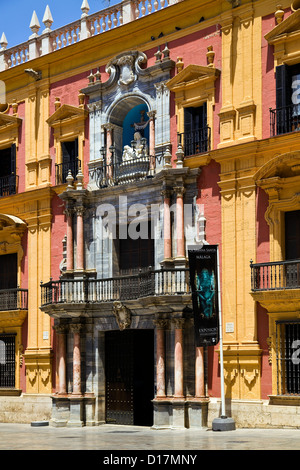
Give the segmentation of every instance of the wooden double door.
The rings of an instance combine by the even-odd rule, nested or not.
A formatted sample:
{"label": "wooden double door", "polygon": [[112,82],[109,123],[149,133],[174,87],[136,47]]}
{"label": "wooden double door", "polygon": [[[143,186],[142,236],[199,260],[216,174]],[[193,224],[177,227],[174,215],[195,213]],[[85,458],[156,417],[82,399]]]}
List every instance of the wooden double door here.
{"label": "wooden double door", "polygon": [[149,426],[153,425],[153,410],[152,401],[154,397],[154,335],[153,330],[125,330],[123,331],[111,331],[105,333],[105,364],[106,386],[106,422],[112,424],[121,424]]}

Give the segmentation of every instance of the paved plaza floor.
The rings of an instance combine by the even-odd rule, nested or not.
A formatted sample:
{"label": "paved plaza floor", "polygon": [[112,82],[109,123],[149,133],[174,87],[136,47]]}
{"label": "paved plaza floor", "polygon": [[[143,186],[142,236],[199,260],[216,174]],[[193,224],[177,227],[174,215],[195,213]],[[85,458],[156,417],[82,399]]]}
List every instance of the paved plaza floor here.
{"label": "paved plaza floor", "polygon": [[[0,423],[0,451],[15,451],[33,450],[51,451],[66,450],[101,451],[95,456],[103,463],[117,464],[123,462],[112,459],[128,455],[137,456],[137,460],[132,462],[132,468],[140,463],[149,464],[186,463],[183,455],[197,456],[196,460],[200,458],[202,450],[300,450],[300,429],[237,429],[230,431],[213,431],[209,429],[200,430],[188,429],[181,430],[177,429],[157,429],[135,426],[105,425],[94,427],[72,428],[57,428],[50,426],[32,426],[28,424],[8,424]],[[170,457],[165,456],[173,454],[172,462],[162,462]],[[189,464],[195,463],[190,456]],[[144,451],[139,456],[138,451]],[[177,462],[173,459],[177,456]]]}

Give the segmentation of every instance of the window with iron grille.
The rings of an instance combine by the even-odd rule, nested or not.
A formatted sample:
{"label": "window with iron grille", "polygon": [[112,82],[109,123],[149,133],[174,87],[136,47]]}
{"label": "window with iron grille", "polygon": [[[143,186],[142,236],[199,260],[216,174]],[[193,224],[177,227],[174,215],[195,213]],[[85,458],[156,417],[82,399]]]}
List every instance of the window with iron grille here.
{"label": "window with iron grille", "polygon": [[277,395],[300,395],[300,321],[276,321],[276,351],[277,373]]}
{"label": "window with iron grille", "polygon": [[271,135],[276,135],[296,131],[300,131],[300,64],[289,66],[285,64],[276,67],[276,109],[270,109],[270,125]]}
{"label": "window with iron grille", "polygon": [[4,334],[6,335],[0,335],[0,388],[15,388],[15,335]]}

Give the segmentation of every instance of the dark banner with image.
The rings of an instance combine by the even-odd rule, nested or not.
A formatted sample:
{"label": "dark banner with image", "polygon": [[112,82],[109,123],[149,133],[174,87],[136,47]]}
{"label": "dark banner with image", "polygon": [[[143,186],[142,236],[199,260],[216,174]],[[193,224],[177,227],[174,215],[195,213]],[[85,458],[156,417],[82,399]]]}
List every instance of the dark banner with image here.
{"label": "dark banner with image", "polygon": [[190,247],[188,251],[189,261],[190,281],[191,285],[193,306],[196,346],[215,346],[219,341],[219,311],[218,292],[219,288],[218,257],[218,245],[205,245],[201,248],[195,247]]}

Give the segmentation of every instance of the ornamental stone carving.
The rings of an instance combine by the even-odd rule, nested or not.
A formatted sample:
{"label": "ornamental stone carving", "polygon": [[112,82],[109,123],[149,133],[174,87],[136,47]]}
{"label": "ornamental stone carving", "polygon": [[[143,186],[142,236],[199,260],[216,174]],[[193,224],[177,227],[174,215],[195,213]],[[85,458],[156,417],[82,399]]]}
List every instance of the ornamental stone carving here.
{"label": "ornamental stone carving", "polygon": [[115,301],[113,307],[113,313],[115,317],[119,327],[121,331],[127,328],[131,325],[131,313],[130,309],[129,309],[119,301]]}

